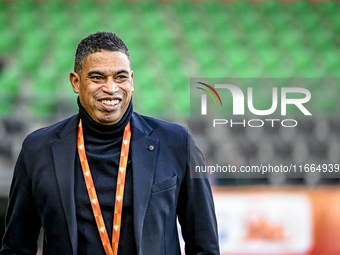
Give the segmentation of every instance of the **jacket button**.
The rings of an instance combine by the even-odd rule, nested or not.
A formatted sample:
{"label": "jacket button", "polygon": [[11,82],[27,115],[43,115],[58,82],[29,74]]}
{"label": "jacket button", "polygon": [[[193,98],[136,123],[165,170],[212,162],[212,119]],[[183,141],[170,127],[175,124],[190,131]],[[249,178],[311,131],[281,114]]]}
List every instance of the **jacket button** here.
{"label": "jacket button", "polygon": [[151,145],[147,148],[151,151],[155,150],[154,149],[154,146],[152,145]]}

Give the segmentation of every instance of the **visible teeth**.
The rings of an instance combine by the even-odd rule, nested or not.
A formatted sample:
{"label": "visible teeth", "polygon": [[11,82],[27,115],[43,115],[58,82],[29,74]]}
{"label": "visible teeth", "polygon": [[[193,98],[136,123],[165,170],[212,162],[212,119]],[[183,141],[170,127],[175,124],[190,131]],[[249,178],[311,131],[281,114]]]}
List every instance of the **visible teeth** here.
{"label": "visible teeth", "polygon": [[113,106],[118,104],[119,102],[119,100],[101,100],[101,104],[102,103],[106,105]]}

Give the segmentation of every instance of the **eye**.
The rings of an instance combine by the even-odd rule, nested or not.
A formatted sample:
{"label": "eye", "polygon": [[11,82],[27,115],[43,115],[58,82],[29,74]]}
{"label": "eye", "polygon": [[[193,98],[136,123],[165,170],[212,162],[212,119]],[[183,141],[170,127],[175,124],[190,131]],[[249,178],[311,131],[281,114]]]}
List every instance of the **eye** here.
{"label": "eye", "polygon": [[91,76],[91,80],[95,82],[98,82],[103,81],[104,78],[103,77],[99,75],[94,75],[96,76]]}
{"label": "eye", "polygon": [[117,80],[122,82],[128,79],[129,78],[125,75],[120,75],[116,77]]}

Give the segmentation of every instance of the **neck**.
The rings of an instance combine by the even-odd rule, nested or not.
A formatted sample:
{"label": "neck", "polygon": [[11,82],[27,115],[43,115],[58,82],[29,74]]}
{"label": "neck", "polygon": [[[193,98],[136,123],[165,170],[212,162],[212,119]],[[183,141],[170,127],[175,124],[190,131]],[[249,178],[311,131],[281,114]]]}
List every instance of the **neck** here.
{"label": "neck", "polygon": [[110,138],[114,139],[118,137],[123,136],[125,126],[126,126],[131,119],[132,114],[133,110],[132,101],[130,103],[125,113],[119,122],[113,125],[103,125],[98,123],[91,118],[91,117],[82,106],[78,98],[77,102],[79,107],[79,113],[80,117],[82,120],[84,133],[93,137],[96,138],[110,139]]}

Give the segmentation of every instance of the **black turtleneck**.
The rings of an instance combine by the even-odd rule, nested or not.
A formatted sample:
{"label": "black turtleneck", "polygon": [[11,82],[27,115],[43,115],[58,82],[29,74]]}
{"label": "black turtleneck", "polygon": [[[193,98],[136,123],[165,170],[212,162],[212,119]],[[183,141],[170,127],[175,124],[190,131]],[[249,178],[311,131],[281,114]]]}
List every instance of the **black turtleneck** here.
{"label": "black turtleneck", "polygon": [[[112,240],[113,220],[117,178],[122,140],[125,127],[132,117],[132,101],[121,120],[117,123],[113,125],[102,125],[96,122],[92,119],[81,105],[78,98],[79,114],[83,124],[85,149],[98,198],[106,228],[109,235],[109,239]],[[75,192],[76,212],[78,231],[78,254],[82,255],[105,254],[94,217],[87,191],[79,159],[77,155],[75,166]],[[119,254],[126,255],[130,255],[137,254],[133,226],[133,195],[132,172],[131,158],[129,154],[129,159],[127,165],[122,217],[119,247]]]}

